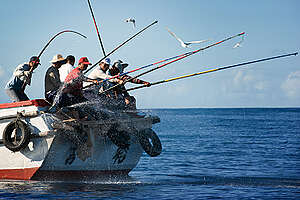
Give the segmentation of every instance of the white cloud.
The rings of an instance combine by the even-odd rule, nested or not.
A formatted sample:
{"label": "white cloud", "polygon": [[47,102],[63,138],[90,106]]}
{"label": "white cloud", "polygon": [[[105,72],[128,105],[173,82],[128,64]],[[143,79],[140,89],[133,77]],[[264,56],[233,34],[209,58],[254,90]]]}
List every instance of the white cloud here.
{"label": "white cloud", "polygon": [[228,87],[235,92],[258,92],[266,90],[269,86],[268,82],[264,80],[262,76],[251,72],[252,71],[248,71],[246,72],[242,70],[238,70],[236,74],[233,79],[233,83],[230,83],[226,86]]}
{"label": "white cloud", "polygon": [[296,71],[291,73],[290,73],[287,78],[282,84],[281,87],[289,98],[295,98],[300,97],[300,71]]}

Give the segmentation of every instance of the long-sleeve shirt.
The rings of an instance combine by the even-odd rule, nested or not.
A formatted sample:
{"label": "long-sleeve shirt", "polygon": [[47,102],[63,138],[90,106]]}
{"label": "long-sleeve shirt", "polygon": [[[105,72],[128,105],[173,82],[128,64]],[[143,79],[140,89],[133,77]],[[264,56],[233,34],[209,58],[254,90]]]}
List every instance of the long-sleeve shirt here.
{"label": "long-sleeve shirt", "polygon": [[132,77],[127,75],[124,75],[120,77],[121,80],[126,81],[131,80],[129,82],[137,84],[144,84],[145,82],[145,81],[135,78],[132,79]]}
{"label": "long-sleeve shirt", "polygon": [[27,79],[28,82],[27,82],[30,86],[31,79],[31,75],[25,73],[30,71],[30,68],[29,63],[24,63],[19,65],[18,65],[13,74],[11,78],[6,85],[5,89],[13,89],[17,91],[21,91],[24,83]]}
{"label": "long-sleeve shirt", "polygon": [[73,69],[67,76],[65,80],[65,90],[69,93],[75,96],[81,96],[82,94],[81,89],[82,91],[83,85],[83,81],[87,81],[88,79],[88,78],[84,76],[81,70],[77,67],[78,68]]}
{"label": "long-sleeve shirt", "polygon": [[53,66],[49,67],[46,73],[45,78],[45,93],[47,93],[51,91],[58,90],[61,85],[60,77],[58,69]]}
{"label": "long-sleeve shirt", "polygon": [[[108,81],[103,83],[96,87],[99,89],[100,93],[101,92],[105,90],[110,87],[111,87],[111,84],[109,83],[116,83],[119,81],[116,79],[110,79],[112,76],[107,74],[99,67],[98,67],[92,71],[88,76],[88,78],[92,79],[101,80],[109,79]],[[89,82],[84,82],[84,86],[87,86],[93,84]]]}

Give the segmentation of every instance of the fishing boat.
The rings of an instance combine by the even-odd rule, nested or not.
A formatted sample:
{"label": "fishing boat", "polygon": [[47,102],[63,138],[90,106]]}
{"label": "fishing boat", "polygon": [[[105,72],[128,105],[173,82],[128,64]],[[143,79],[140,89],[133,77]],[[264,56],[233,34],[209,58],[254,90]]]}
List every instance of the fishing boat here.
{"label": "fishing boat", "polygon": [[144,151],[151,156],[156,156],[160,154],[162,150],[161,144],[158,137],[152,129],[152,124],[160,122],[158,117],[127,112],[118,112],[107,109],[100,108],[95,110],[97,102],[90,102],[80,106],[80,112],[87,114],[84,119],[77,119],[72,117],[74,110],[78,111],[78,105],[71,110],[53,114],[45,112],[49,109],[48,103],[42,99],[37,99],[25,101],[0,104],[0,179],[10,179],[31,180],[70,178],[96,177],[99,175],[127,175],[130,171],[136,167]]}

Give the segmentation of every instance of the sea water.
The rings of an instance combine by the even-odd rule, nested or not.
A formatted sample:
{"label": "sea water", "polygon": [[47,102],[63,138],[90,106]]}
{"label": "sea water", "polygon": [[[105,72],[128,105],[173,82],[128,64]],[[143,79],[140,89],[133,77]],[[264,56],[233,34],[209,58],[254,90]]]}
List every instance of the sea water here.
{"label": "sea water", "polygon": [[126,177],[112,177],[104,179],[95,176],[95,180],[73,181],[24,181],[0,180],[0,199],[300,199],[300,108],[238,108],[234,109],[163,109],[145,110],[146,113],[157,115],[161,118],[161,122],[152,127],[160,137],[163,147],[163,151],[158,157],[152,158],[144,153],[137,167]]}

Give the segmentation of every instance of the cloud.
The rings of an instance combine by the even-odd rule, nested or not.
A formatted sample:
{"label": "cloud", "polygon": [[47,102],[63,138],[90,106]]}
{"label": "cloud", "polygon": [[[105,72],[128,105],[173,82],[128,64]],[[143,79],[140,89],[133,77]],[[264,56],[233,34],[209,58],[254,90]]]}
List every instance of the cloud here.
{"label": "cloud", "polygon": [[235,74],[235,75],[232,82],[227,85],[233,92],[239,92],[237,93],[244,92],[262,92],[268,89],[269,87],[269,83],[265,80],[264,80],[262,76],[257,74],[254,74],[250,71],[244,72],[246,71],[240,70]]}
{"label": "cloud", "polygon": [[281,87],[287,96],[292,99],[300,97],[300,71],[296,71],[291,73],[290,73],[287,78],[282,84]]}

